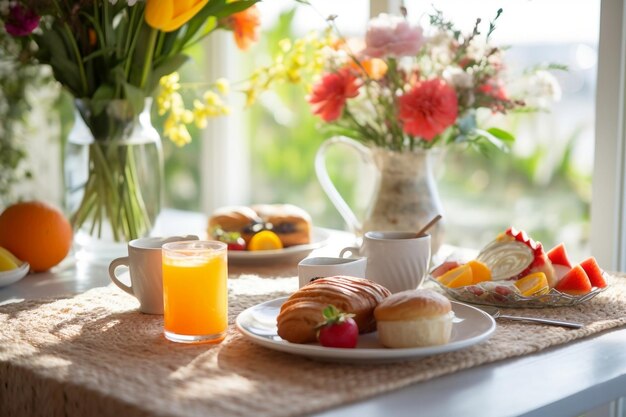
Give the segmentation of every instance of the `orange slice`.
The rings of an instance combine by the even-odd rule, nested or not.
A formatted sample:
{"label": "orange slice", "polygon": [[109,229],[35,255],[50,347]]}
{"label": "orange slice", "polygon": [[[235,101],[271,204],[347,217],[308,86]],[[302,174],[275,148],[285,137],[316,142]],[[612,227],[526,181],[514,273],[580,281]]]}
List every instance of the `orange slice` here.
{"label": "orange slice", "polygon": [[255,234],[251,239],[248,245],[248,250],[253,251],[282,249],[283,245],[279,237],[273,232],[268,230],[264,230]]}
{"label": "orange slice", "polygon": [[491,281],[491,271],[487,265],[479,261],[475,260],[468,261],[468,264],[472,271],[473,280],[472,278],[472,284],[476,284],[485,281]]}
{"label": "orange slice", "polygon": [[547,293],[549,290],[548,282],[546,276],[543,272],[537,272],[528,275],[522,278],[515,282],[515,285],[520,291],[523,296],[532,296],[541,295]]}
{"label": "orange slice", "polygon": [[473,280],[472,270],[469,264],[465,264],[460,266],[449,271],[437,278],[438,282],[450,288],[455,288],[470,285],[472,284]]}

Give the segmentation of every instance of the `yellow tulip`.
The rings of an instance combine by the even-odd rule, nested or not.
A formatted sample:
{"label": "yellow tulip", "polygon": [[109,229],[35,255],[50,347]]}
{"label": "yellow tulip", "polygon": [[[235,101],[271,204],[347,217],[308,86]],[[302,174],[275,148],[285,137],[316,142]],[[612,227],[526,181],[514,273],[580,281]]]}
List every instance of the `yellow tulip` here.
{"label": "yellow tulip", "polygon": [[208,0],[146,0],[145,19],[148,25],[155,29],[161,30],[165,32],[170,32],[176,30],[186,23],[198,13],[208,2]]}

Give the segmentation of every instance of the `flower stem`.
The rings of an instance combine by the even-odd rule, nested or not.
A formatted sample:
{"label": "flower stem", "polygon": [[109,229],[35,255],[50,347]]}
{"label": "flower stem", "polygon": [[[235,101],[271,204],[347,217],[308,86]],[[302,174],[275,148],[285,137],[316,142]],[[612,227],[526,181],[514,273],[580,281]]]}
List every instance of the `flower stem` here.
{"label": "flower stem", "polygon": [[158,30],[151,28],[148,40],[146,54],[139,87],[143,89],[146,85],[151,68],[154,54],[155,46],[158,34]]}

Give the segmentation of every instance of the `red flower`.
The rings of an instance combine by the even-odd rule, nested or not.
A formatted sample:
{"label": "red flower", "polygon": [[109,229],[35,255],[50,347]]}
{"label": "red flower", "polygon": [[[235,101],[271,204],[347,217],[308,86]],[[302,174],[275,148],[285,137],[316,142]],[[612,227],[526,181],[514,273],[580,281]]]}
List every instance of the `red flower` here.
{"label": "red flower", "polygon": [[40,17],[32,10],[26,8],[19,4],[15,4],[10,7],[8,17],[5,24],[6,32],[15,37],[18,37],[30,35],[39,25]]}
{"label": "red flower", "polygon": [[234,14],[228,18],[228,25],[233,31],[236,44],[240,50],[246,50],[254,43],[258,41],[261,21],[260,20],[260,14],[255,4],[254,5],[243,11]]}
{"label": "red flower", "polygon": [[402,122],[404,132],[411,135],[418,136],[425,140],[429,141],[444,131],[456,121],[458,114],[458,102],[455,90],[439,78],[422,82],[414,87],[407,93],[399,98],[399,118]]}
{"label": "red flower", "polygon": [[326,74],[314,87],[311,95],[308,100],[312,107],[314,114],[319,115],[325,122],[331,122],[339,118],[341,115],[347,99],[355,97],[359,94],[359,90],[360,84],[358,80],[348,68],[344,68],[340,71]]}

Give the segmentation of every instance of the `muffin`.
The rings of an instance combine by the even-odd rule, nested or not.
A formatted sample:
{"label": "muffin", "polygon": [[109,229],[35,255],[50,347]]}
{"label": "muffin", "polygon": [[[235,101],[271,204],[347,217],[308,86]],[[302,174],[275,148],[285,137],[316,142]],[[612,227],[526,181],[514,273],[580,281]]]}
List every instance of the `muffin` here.
{"label": "muffin", "polygon": [[393,294],[382,301],[373,312],[377,322],[378,338],[383,345],[390,348],[406,348],[432,346],[446,344],[450,340],[454,315],[452,311],[450,301],[444,296],[431,290],[422,289],[404,291]]}

